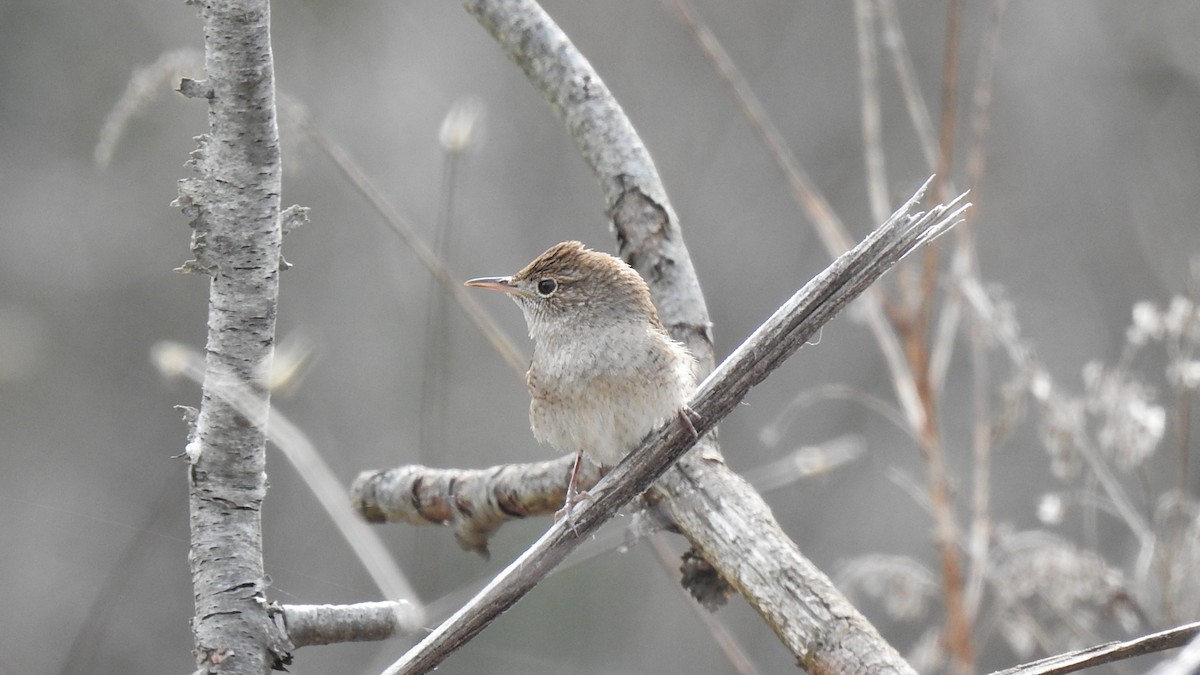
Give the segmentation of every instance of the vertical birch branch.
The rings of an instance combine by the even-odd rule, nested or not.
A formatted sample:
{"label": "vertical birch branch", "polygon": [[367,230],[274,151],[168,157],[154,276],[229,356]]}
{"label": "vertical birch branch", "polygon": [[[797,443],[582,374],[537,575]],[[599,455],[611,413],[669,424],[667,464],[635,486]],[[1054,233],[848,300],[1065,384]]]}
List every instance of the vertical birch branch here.
{"label": "vertical birch branch", "polygon": [[[269,366],[273,351],[281,241],[280,212],[281,166],[275,111],[273,65],[269,31],[269,0],[205,0],[197,2],[204,25],[206,81],[183,80],[180,90],[186,96],[208,100],[210,126],[188,164],[200,175],[180,181],[177,204],[192,221],[192,258],[179,271],[211,275],[205,372],[201,407],[187,446],[191,540],[190,558],[196,611],[192,624],[198,673],[263,673],[290,661],[290,645],[273,624],[265,601],[260,510],[266,490],[265,445],[270,393],[258,383],[258,374]],[[240,413],[219,394],[231,384],[245,385],[252,394],[250,409]]]}

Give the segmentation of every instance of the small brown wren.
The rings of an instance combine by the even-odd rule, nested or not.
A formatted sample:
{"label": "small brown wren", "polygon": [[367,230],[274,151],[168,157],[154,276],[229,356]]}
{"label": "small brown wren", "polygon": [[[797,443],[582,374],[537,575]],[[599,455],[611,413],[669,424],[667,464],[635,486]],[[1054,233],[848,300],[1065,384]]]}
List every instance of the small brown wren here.
{"label": "small brown wren", "polygon": [[513,276],[471,279],[465,285],[507,292],[523,311],[535,349],[525,381],[531,396],[530,421],[535,438],[563,452],[576,452],[563,510],[558,515],[567,515],[585,495],[578,491],[577,480],[584,457],[603,468],[611,468],[636,447],[649,432],[676,414],[694,432],[686,402],[695,389],[694,360],[686,348],[668,335],[658,316],[645,281],[634,269],[617,257],[588,249],[581,242],[570,241],[554,245]]}

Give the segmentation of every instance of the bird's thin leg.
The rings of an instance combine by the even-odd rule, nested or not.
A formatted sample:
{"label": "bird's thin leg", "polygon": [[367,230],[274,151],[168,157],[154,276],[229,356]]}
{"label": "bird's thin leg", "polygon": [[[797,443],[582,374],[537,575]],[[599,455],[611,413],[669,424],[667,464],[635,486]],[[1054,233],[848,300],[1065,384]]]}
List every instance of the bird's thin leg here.
{"label": "bird's thin leg", "polygon": [[700,415],[685,404],[679,410],[677,414],[682,425],[689,431],[692,438],[697,439],[700,437],[694,424],[701,421]]}
{"label": "bird's thin leg", "polygon": [[582,451],[576,453],[576,455],[566,490],[566,495],[563,508],[555,513],[555,519],[558,520],[565,517],[569,520],[571,512],[577,504],[588,497],[587,493],[578,491],[578,479],[582,467],[583,457]]}

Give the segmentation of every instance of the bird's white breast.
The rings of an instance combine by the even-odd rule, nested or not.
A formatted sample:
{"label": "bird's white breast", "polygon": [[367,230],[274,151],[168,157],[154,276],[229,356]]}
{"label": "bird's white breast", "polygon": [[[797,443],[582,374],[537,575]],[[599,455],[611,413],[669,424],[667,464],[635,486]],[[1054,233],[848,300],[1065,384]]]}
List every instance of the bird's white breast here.
{"label": "bird's white breast", "polygon": [[535,336],[535,354],[527,379],[531,396],[530,421],[535,437],[563,452],[583,452],[591,461],[611,467],[637,446],[644,436],[683,407],[694,388],[691,355],[660,330],[649,326],[612,326],[584,340],[558,342],[555,350],[543,349],[537,337],[554,339],[549,336]]}

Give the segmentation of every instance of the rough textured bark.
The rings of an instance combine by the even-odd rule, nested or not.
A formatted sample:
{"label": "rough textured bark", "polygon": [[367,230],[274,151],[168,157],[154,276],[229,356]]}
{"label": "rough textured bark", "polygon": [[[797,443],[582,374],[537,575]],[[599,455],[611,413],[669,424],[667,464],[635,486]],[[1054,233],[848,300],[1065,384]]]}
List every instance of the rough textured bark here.
{"label": "rough textured bark", "polygon": [[288,636],[296,647],[360,641],[382,640],[412,630],[414,609],[409,603],[402,601],[380,601],[343,605],[283,605],[278,608]]}
{"label": "rough textured bark", "polygon": [[[267,0],[213,1],[198,3],[205,30],[205,81],[184,81],[183,94],[208,100],[210,128],[190,162],[200,175],[181,181],[178,205],[191,220],[193,258],[181,270],[211,274],[205,382],[201,407],[188,448],[192,545],[190,554],[196,613],[193,622],[196,658],[200,673],[264,673],[290,659],[288,646],[266,612],[260,509],[266,491],[265,432],[270,394],[256,380],[270,362],[273,349],[280,256],[280,158],[274,106],[274,81]],[[218,393],[229,382],[244,383],[255,393],[254,406],[246,415],[239,412]]]}

